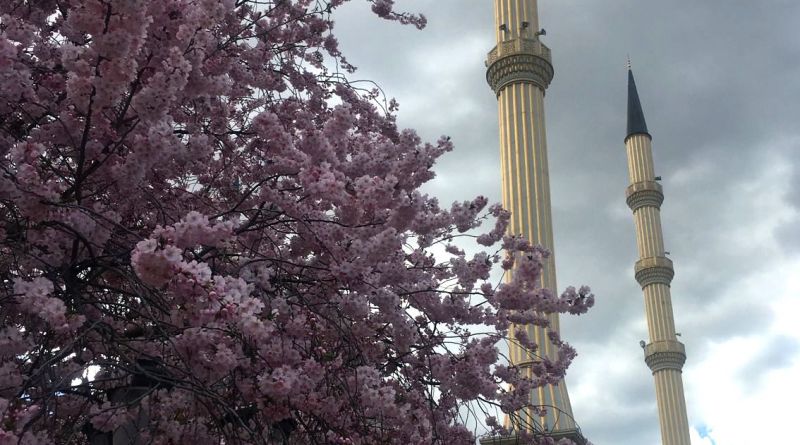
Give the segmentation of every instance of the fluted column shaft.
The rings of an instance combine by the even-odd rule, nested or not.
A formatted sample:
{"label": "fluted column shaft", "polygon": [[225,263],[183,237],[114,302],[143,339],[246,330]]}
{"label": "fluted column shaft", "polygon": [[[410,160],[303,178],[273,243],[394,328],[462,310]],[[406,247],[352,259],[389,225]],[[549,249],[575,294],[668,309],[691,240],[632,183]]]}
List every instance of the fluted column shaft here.
{"label": "fluted column shaft", "polygon": [[[536,0],[494,0],[496,40],[498,43],[505,40],[528,36],[532,37],[535,32],[539,30],[538,9]],[[506,29],[501,29],[504,25]]]}
{"label": "fluted column shaft", "polygon": [[[517,83],[505,87],[498,97],[500,124],[503,205],[513,213],[509,229],[510,233],[522,235],[534,243],[553,251],[553,237],[547,157],[543,110],[543,94],[539,88],[529,83]],[[532,396],[532,404],[551,406],[546,419],[527,413],[529,420],[553,429],[575,429],[566,384],[562,382],[556,386],[549,385],[537,389]],[[535,340],[539,348],[538,353],[555,359],[556,351],[548,339],[546,330],[536,326],[525,326],[528,337]],[[542,286],[555,292],[557,288],[554,255],[546,261],[542,276]],[[510,348],[510,360],[515,364],[529,363],[537,358],[512,344]],[[559,331],[559,320],[556,314],[549,317],[552,330]]]}
{"label": "fluted column shaft", "polygon": [[[489,54],[487,60],[487,80],[497,96],[500,133],[502,196],[504,207],[513,213],[508,232],[524,236],[533,243],[542,245],[553,253],[553,234],[544,111],[544,92],[552,79],[553,73],[549,49],[539,41],[537,2],[533,0],[494,0],[497,45]],[[522,422],[514,428],[542,427],[555,432],[576,430],[565,382],[538,388],[531,395],[531,404],[548,406],[546,418],[534,415],[528,410],[520,414]],[[524,326],[529,338],[533,339],[539,347],[537,354],[555,358],[556,350],[550,342],[545,329],[533,326]],[[532,377],[531,363],[539,359],[512,342],[508,345],[511,364],[523,367]],[[557,292],[554,254],[547,260],[542,277],[542,287]],[[551,329],[559,331],[558,315],[550,316]]]}
{"label": "fluted column shaft", "polygon": [[650,134],[642,133],[629,135],[625,142],[627,152],[630,184],[626,192],[628,205],[633,211],[639,257],[635,269],[635,275],[643,290],[650,343],[644,347],[645,359],[654,376],[662,440],[663,445],[690,445],[688,422],[682,379],[682,368],[686,358],[684,345],[677,340],[674,322],[670,290],[670,284],[674,274],[672,263],[665,255],[660,215],[660,206],[663,200],[662,188],[655,178]]}

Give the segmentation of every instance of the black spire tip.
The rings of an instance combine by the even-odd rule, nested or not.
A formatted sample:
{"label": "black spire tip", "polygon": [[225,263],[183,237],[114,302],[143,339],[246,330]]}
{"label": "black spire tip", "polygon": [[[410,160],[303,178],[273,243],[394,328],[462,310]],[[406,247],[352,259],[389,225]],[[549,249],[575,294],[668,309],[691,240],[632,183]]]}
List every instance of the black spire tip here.
{"label": "black spire tip", "polygon": [[627,128],[626,139],[631,136],[637,134],[645,134],[650,136],[646,125],[646,123],[632,72],[629,65],[628,72],[628,94],[627,117]]}

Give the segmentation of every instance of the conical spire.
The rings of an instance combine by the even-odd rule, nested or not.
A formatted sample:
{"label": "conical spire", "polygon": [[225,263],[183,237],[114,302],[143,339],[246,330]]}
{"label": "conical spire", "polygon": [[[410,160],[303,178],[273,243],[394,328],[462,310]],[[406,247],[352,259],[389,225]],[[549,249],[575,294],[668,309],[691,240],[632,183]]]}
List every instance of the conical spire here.
{"label": "conical spire", "polygon": [[627,128],[626,139],[632,135],[637,134],[649,134],[634,79],[630,64],[630,60],[628,60],[628,94],[627,117]]}

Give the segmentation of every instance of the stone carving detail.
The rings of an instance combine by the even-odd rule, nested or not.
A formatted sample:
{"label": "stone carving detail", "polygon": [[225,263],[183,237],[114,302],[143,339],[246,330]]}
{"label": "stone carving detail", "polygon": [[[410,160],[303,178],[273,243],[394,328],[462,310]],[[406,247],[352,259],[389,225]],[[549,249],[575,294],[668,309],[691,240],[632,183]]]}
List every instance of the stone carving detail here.
{"label": "stone carving detail", "polygon": [[520,38],[499,43],[488,55],[486,63],[487,67],[487,81],[498,96],[500,90],[508,84],[518,82],[529,82],[533,83],[543,90],[547,88],[554,75],[549,48],[536,39]]}
{"label": "stone carving detail", "polygon": [[681,371],[686,359],[685,348],[683,344],[677,341],[671,340],[655,342],[647,345],[645,349],[645,362],[653,373],[666,369],[671,369]]}
{"label": "stone carving detail", "polygon": [[517,39],[508,40],[501,42],[490,51],[487,57],[486,66],[489,66],[501,58],[512,54],[525,53],[537,55],[545,59],[548,63],[552,62],[550,49],[545,45],[541,43],[538,39],[522,37]]}
{"label": "stone carving detail", "polygon": [[660,184],[654,181],[642,181],[630,185],[626,190],[626,201],[628,206],[634,212],[638,209],[646,206],[650,206],[659,209],[664,199],[662,188]]}
{"label": "stone carving detail", "polygon": [[650,257],[643,258],[636,262],[635,267],[635,277],[643,289],[650,284],[660,283],[669,286],[674,275],[672,261],[665,257]]}

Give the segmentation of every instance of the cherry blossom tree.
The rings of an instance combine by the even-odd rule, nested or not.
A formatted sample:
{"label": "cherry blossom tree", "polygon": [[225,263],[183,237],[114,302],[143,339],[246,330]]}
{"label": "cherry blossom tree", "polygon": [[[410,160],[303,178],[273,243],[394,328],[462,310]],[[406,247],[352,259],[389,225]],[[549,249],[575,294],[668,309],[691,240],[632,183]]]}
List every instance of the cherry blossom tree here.
{"label": "cherry blossom tree", "polygon": [[[503,362],[496,345],[520,324],[548,325],[544,313],[583,313],[594,301],[586,287],[557,296],[537,286],[545,252],[520,238],[504,236],[509,214],[481,197],[447,207],[420,191],[438,157],[453,148],[447,137],[430,144],[395,124],[396,103],[347,80],[354,69],[339,52],[330,15],[344,0],[4,0],[0,10],[0,444],[152,443],[157,444],[473,444],[475,434],[462,423],[463,408],[478,402],[512,413],[527,405],[530,388],[559,380],[575,353],[555,335],[559,356],[540,358],[530,379]],[[372,11],[381,18],[423,28],[424,16],[395,12],[392,0],[370,0]],[[467,256],[455,239],[475,241],[488,251]],[[508,272],[503,284],[490,281],[493,267]],[[523,335],[515,339],[536,351]],[[494,432],[504,432],[491,417]]]}

